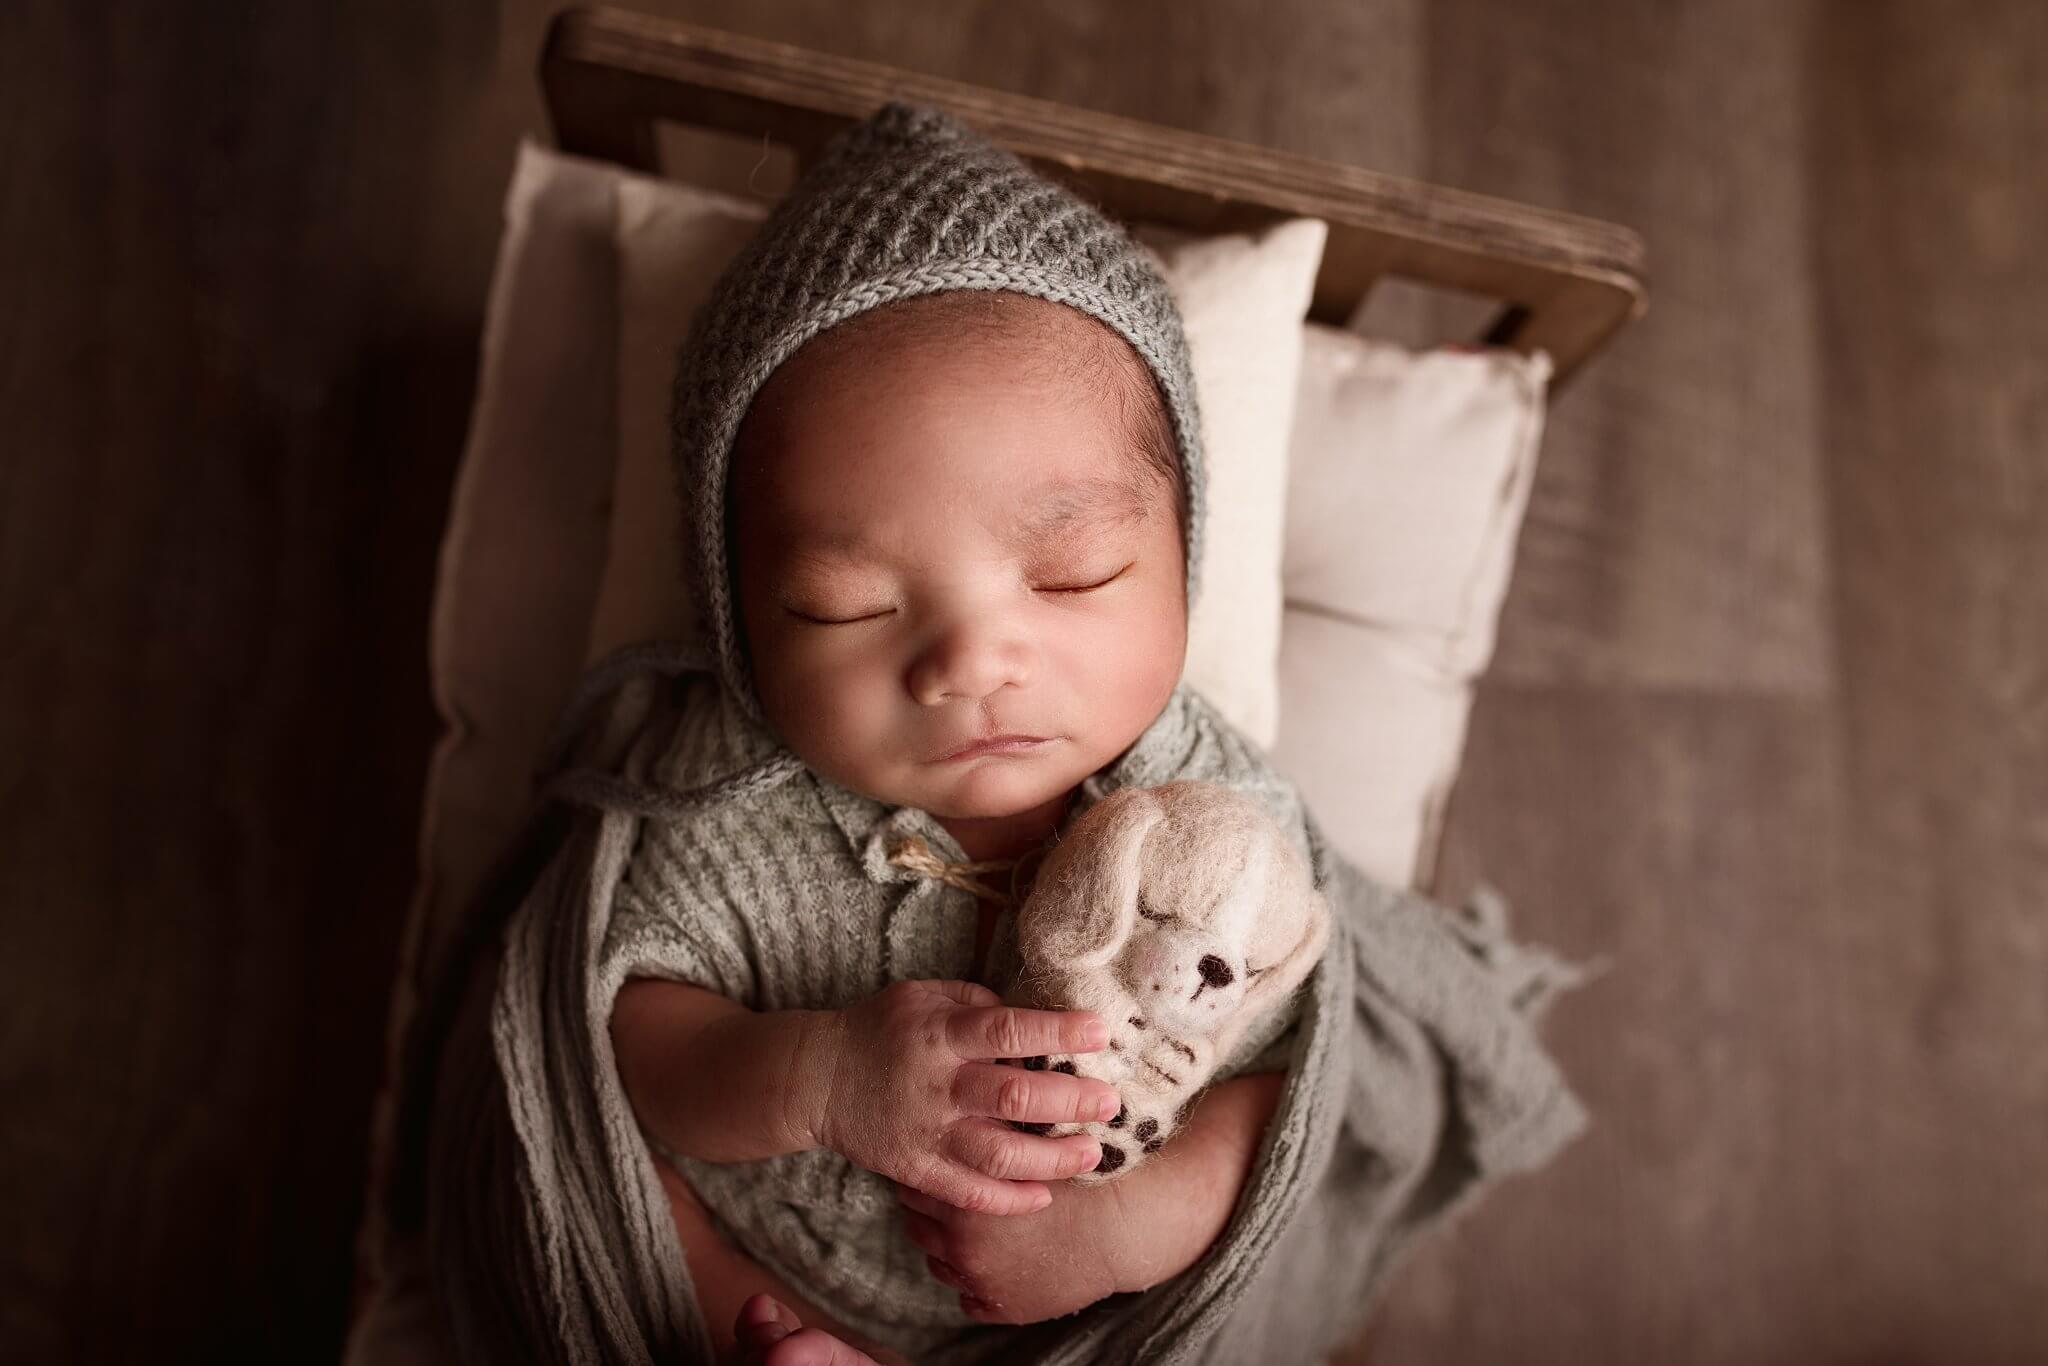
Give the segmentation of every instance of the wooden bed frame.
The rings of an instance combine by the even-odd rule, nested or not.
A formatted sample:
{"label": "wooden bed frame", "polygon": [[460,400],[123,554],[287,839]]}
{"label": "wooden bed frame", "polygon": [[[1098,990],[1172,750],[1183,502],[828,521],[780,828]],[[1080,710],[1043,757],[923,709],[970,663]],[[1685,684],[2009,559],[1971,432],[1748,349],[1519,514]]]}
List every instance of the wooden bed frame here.
{"label": "wooden bed frame", "polygon": [[539,75],[558,144],[564,152],[612,161],[647,174],[665,173],[663,123],[732,138],[738,155],[694,159],[687,178],[719,188],[760,194],[762,165],[773,163],[776,194],[834,133],[895,98],[948,110],[1126,222],[1148,221],[1196,232],[1236,231],[1299,214],[1325,219],[1330,229],[1309,316],[1339,327],[1354,317],[1380,279],[1398,278],[1489,300],[1491,317],[1470,342],[1551,353],[1553,393],[1646,305],[1643,242],[1628,228],[1365,170],[605,6],[577,7],[554,17]]}

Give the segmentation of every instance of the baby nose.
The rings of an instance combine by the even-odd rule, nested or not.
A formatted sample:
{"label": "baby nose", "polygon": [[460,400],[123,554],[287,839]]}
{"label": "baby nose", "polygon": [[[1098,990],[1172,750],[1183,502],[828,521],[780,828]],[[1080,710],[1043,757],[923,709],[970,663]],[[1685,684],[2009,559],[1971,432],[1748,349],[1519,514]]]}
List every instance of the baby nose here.
{"label": "baby nose", "polygon": [[1234,979],[1234,974],[1227,962],[1215,955],[1206,955],[1198,961],[1198,970],[1205,983],[1212,987],[1221,987],[1229,985]]}
{"label": "baby nose", "polygon": [[986,613],[977,613],[944,630],[914,663],[907,682],[919,702],[933,707],[952,697],[976,702],[1013,683],[1021,687],[1030,681],[1033,672],[1027,643],[1012,626]]}

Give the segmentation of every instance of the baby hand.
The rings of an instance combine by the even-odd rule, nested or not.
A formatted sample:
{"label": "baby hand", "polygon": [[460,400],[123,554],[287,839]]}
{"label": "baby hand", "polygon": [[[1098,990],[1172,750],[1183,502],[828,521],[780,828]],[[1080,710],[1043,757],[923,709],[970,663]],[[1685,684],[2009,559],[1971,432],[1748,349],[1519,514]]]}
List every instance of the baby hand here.
{"label": "baby hand", "polygon": [[812,1131],[819,1143],[890,1179],[955,1207],[987,1214],[1025,1214],[1049,1205],[1052,1193],[1043,1183],[1093,1169],[1101,1157],[1099,1143],[1083,1133],[1054,1138],[1013,1130],[1007,1121],[1073,1123],[1108,1118],[1121,1108],[1115,1089],[1103,1081],[1000,1064],[993,1059],[1097,1051],[1106,1045],[1109,1031],[1091,1012],[1037,1010],[1003,1006],[995,992],[968,982],[919,980],[894,983],[871,999],[833,1013],[822,1100],[813,1110]]}

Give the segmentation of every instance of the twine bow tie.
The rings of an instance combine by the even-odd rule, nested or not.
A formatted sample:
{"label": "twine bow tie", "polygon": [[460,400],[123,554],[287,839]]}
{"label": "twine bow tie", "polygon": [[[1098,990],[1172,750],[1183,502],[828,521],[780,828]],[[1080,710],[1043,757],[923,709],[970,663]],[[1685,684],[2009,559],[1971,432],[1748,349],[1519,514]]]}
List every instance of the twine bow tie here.
{"label": "twine bow tie", "polygon": [[[888,857],[889,863],[968,892],[977,898],[1005,907],[1016,907],[1028,896],[1031,881],[1044,851],[1042,846],[1014,859],[951,862],[940,858],[920,835],[906,835],[892,844]],[[1004,887],[991,886],[976,875],[1006,872],[1008,877]]]}

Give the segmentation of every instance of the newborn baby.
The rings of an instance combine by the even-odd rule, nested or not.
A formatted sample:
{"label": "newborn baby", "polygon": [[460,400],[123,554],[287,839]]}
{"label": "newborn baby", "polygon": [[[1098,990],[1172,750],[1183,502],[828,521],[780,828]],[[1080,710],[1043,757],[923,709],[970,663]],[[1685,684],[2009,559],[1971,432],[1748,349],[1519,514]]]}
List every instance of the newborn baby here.
{"label": "newborn baby", "polygon": [[[1112,762],[1162,711],[1180,678],[1186,642],[1180,488],[1170,429],[1143,362],[1111,331],[1067,306],[1010,293],[944,292],[885,306],[820,335],[770,377],[743,424],[733,459],[733,546],[745,643],[767,719],[814,771],[851,789],[928,811],[972,861],[1013,858],[1042,847],[1059,827],[1082,780]],[[705,989],[640,978],[619,993],[613,1021],[621,1072],[638,1114],[676,1150],[722,1162],[764,1157],[798,1143],[821,1142],[901,1184],[905,1228],[975,1315],[1016,1321],[1068,1312],[1116,1290],[1144,1288],[1192,1263],[1226,1219],[1278,1077],[1250,1078],[1218,1089],[1165,1163],[1152,1239],[1132,1248],[1129,1199],[1058,1186],[1103,1161],[1096,1138],[1034,1136],[1005,1122],[1065,1123],[1113,1117],[1121,1101],[1106,1083],[996,1063],[994,1059],[1102,1049],[1108,1037],[1095,1015],[1004,1009],[984,983],[903,982],[844,1010],[759,1018]],[[801,1293],[722,1245],[677,1179],[671,1195],[693,1278],[713,1324],[733,1324],[741,1301],[758,1289],[801,1303]],[[983,906],[973,959],[985,962],[1001,909]],[[804,1360],[797,1337],[773,1360]]]}
{"label": "newborn baby", "polygon": [[[686,675],[664,694],[617,777],[669,796],[646,805],[597,919],[587,1012],[610,1023],[590,1120],[567,1092],[522,1112],[527,1160],[552,1162],[558,1137],[573,1180],[599,1164],[584,1138],[632,1142],[608,1127],[627,1106],[659,1179],[701,1321],[632,1320],[657,1359],[704,1334],[725,1357],[751,1350],[740,1307],[757,1294],[766,1360],[973,1362],[999,1354],[1013,1326],[1064,1316],[1119,1292],[1145,1291],[1189,1268],[1224,1230],[1278,1099],[1296,1009],[1273,1009],[1154,1160],[1109,1189],[1070,1183],[1106,1162],[1097,1137],[1017,1128],[1110,1120],[1122,1103],[1110,1082],[1002,1061],[1105,1049],[1109,1023],[1091,1013],[1003,1006],[989,966],[1015,947],[1014,893],[1061,830],[1114,790],[1193,778],[1246,791],[1306,855],[1299,797],[1181,677],[1201,555],[1202,465],[1191,368],[1177,310],[1154,268],[1119,227],[944,115],[893,105],[844,136],[785,199],[705,301],[678,360],[675,441],[693,593],[717,673]],[[544,1226],[534,1244],[562,1324],[590,1305],[668,1302],[667,1282],[611,1278],[653,1262],[634,1205],[651,1184],[633,1162],[630,1199],[598,1187],[578,1208],[622,1210],[631,1229]],[[501,1034],[501,1066],[571,1042],[534,1033],[524,1056]]]}

